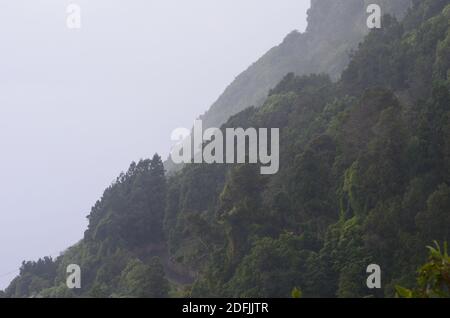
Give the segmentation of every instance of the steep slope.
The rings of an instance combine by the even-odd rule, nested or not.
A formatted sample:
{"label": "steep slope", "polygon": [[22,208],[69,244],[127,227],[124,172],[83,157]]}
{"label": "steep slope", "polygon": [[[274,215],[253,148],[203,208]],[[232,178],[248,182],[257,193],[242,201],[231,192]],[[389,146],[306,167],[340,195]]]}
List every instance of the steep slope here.
{"label": "steep slope", "polygon": [[356,48],[358,44],[369,31],[366,24],[367,15],[366,10],[367,4],[372,3],[380,4],[385,14],[393,14],[400,18],[405,14],[412,0],[397,0],[393,1],[385,0],[370,1],[366,0],[312,0],[310,9],[308,13],[308,26],[306,32],[302,34],[296,31],[289,34],[279,46],[275,47],[268,52],[233,81],[219,98],[201,118],[205,127],[219,127],[233,115],[251,106],[261,106],[266,98],[268,93],[287,73],[292,72],[298,75],[305,75],[313,73],[322,73],[329,74],[332,79],[337,79],[348,62],[350,52]]}
{"label": "steep slope", "polygon": [[[379,4],[382,9],[382,14],[391,14],[401,19],[411,5],[412,0],[379,0],[375,1],[363,0],[311,0],[311,7],[308,12],[308,25],[305,33],[294,31],[287,35],[283,42],[269,51],[234,80],[207,112],[199,117],[203,123],[203,127],[221,127],[230,117],[251,106],[259,107],[263,104],[270,90],[287,74],[292,72],[297,75],[320,74],[328,74],[333,80],[337,80],[348,63],[351,52],[355,49],[369,31],[366,21],[368,16],[366,10],[368,4]],[[169,156],[165,164],[166,170],[171,174],[181,169],[183,165],[175,165]]]}
{"label": "steep slope", "polygon": [[[293,287],[301,288],[306,297],[339,297],[392,296],[397,283],[409,286],[414,283],[414,273],[425,257],[425,246],[436,240],[442,242],[450,237],[450,0],[419,0],[402,23],[386,16],[383,29],[371,32],[353,55],[340,80],[334,83],[327,75],[296,76],[291,73],[274,86],[264,104],[258,108],[248,108],[232,117],[222,127],[281,127],[280,172],[273,176],[261,176],[257,165],[188,165],[179,173],[165,181],[159,156],[135,164],[112,185],[92,210],[85,238],[54,261],[50,259],[24,263],[20,274],[7,289],[5,295],[9,297],[48,296],[138,296],[155,297],[169,294],[175,296],[289,297]],[[367,264],[378,263],[383,269],[383,290],[370,291],[364,284]],[[83,267],[83,286],[81,290],[69,291],[65,286],[66,266],[72,262]],[[195,282],[186,286],[168,285],[163,269],[169,262],[178,275],[195,276]]]}
{"label": "steep slope", "polygon": [[[341,80],[334,85],[326,76],[297,77],[290,73],[272,91],[262,107],[248,109],[234,116],[222,127],[281,127],[281,171],[274,177],[260,177],[257,167],[241,166],[234,167],[190,165],[169,181],[169,200],[166,213],[166,228],[169,247],[174,258],[197,271],[199,279],[189,292],[194,296],[259,297],[288,297],[293,287],[301,287],[305,296],[332,297],[393,296],[395,283],[414,284],[414,271],[425,258],[425,246],[436,240],[441,242],[449,238],[450,220],[449,190],[450,46],[449,7],[443,9],[450,1],[420,1],[402,24],[391,18],[386,18],[384,28],[371,33],[355,53]],[[365,269],[371,262],[382,265],[384,289],[373,293],[365,287]]]}

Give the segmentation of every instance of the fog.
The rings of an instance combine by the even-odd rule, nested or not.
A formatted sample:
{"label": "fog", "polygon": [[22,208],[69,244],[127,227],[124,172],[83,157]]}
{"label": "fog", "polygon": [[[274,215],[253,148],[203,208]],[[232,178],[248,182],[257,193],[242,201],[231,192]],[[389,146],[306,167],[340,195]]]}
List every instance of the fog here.
{"label": "fog", "polygon": [[[294,29],[305,30],[308,0],[85,0],[3,0],[0,4],[0,172],[2,179],[0,185],[0,290],[16,275],[22,260],[33,260],[46,255],[56,256],[66,248],[82,238],[90,208],[119,173],[127,168],[131,161],[150,156],[157,151],[165,158],[170,148],[170,134],[177,127],[191,127],[196,117],[205,112],[225,88],[237,75]],[[82,29],[76,30],[66,28],[66,8],[71,2],[81,6]]]}

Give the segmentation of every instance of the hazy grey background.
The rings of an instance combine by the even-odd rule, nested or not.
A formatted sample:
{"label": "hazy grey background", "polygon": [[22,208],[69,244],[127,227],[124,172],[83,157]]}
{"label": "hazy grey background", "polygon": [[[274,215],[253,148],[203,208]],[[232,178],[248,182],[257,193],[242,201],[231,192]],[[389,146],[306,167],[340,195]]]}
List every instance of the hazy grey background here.
{"label": "hazy grey background", "polygon": [[[104,190],[131,161],[150,156],[157,151],[165,157],[169,151],[171,130],[178,127],[190,128],[195,118],[206,110],[237,75],[294,29],[303,31],[306,25],[306,11],[310,4],[309,0],[83,0],[74,1],[54,0],[0,0],[0,280],[0,289],[7,285],[22,261],[48,255],[56,256],[67,247],[81,239],[87,223],[85,217]],[[82,9],[82,30],[66,29],[66,8],[69,3],[78,3]]]}

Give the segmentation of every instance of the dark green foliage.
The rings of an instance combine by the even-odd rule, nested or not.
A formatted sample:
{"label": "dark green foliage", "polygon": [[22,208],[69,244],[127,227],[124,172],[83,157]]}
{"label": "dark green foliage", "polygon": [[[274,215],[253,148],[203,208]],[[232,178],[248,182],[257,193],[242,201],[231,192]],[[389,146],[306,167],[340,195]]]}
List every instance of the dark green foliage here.
{"label": "dark green foliage", "polygon": [[292,234],[282,234],[279,239],[264,238],[257,240],[248,255],[242,261],[236,270],[236,273],[230,281],[226,284],[225,289],[226,295],[232,297],[251,297],[255,298],[268,296],[273,297],[288,298],[295,286],[305,286],[304,276],[308,271],[307,264],[312,253],[304,249],[304,245],[301,238],[297,237]]}
{"label": "dark green foliage", "polygon": [[121,274],[119,289],[122,294],[129,297],[148,298],[163,298],[168,297],[169,288],[169,284],[165,277],[164,269],[159,258],[156,257],[151,259],[148,265],[145,264],[138,260],[131,260]]}
{"label": "dark green foliage", "polygon": [[[164,269],[159,261],[152,260],[151,256],[164,254],[165,244],[163,226],[164,212],[166,204],[166,181],[163,165],[160,157],[156,155],[151,159],[132,163],[128,171],[120,176],[105,192],[101,200],[96,203],[89,216],[89,226],[82,241],[69,249],[55,261],[48,258],[34,262],[23,262],[20,274],[11,284],[6,291],[6,296],[17,297],[42,296],[49,297],[74,297],[83,296],[96,297],[125,296],[166,297],[168,292],[168,284],[164,277]],[[131,258],[143,265],[133,271],[130,280],[140,280],[135,275],[142,274],[145,279],[136,289],[122,290],[124,270],[128,268]],[[67,268],[68,264],[78,264],[81,269],[82,289],[69,290],[66,286]]]}
{"label": "dark green foliage", "polygon": [[164,174],[164,168],[160,157],[156,155],[150,160],[143,160],[138,163],[132,163],[126,174],[122,174],[112,186],[106,190],[102,200],[95,205],[89,217],[89,227],[85,235],[86,240],[103,241],[109,239],[120,246],[135,247],[151,243],[156,244],[163,240],[162,224],[163,220],[166,195],[166,182]]}
{"label": "dark green foliage", "polygon": [[426,209],[417,214],[416,219],[420,232],[425,239],[429,240],[434,237],[440,241],[447,241],[450,237],[450,195],[450,188],[447,184],[443,184],[438,187],[439,188],[428,197]]}
{"label": "dark green foliage", "polygon": [[[449,89],[447,56],[438,53],[448,50],[449,8],[440,7],[432,18],[412,22],[409,16],[407,26],[390,17],[384,17],[385,28],[371,33],[355,54],[341,81],[335,85],[321,76],[299,77],[289,74],[271,92],[265,104],[255,112],[241,113],[240,124],[281,128],[281,169],[278,175],[256,179],[250,168],[232,167],[218,206],[219,215],[211,224],[219,223],[227,239],[216,247],[204,267],[204,273],[193,287],[192,295],[253,296],[289,297],[292,288],[300,286],[305,297],[330,296],[346,297],[393,296],[395,281],[411,282],[414,272],[423,256],[422,247],[434,239],[446,239],[450,226],[448,200],[448,125]],[[301,247],[284,259],[273,245],[286,229],[301,237]],[[378,263],[383,269],[384,290],[372,291],[365,286],[367,264]],[[428,2],[417,5],[411,14],[433,4]],[[283,272],[288,272],[291,280],[285,282]],[[427,37],[426,43],[417,41],[417,37]]]}
{"label": "dark green foliage", "polygon": [[56,275],[57,265],[50,257],[47,257],[40,259],[36,262],[23,262],[21,267],[19,276],[14,279],[13,281],[5,291],[4,295],[8,297],[28,297],[35,296],[42,290],[53,286],[54,282],[54,278]]}
{"label": "dark green foliage", "polygon": [[[170,289],[164,273],[170,274],[172,286],[171,295],[179,294],[198,297],[290,297],[301,290],[301,297],[393,297],[397,284],[410,286],[415,282],[414,274],[425,256],[423,247],[433,240],[448,241],[450,225],[450,0],[417,1],[404,20],[385,16],[383,29],[371,32],[353,55],[350,64],[336,84],[326,75],[297,76],[289,73],[272,89],[261,107],[252,107],[235,115],[222,127],[280,127],[280,172],[272,176],[261,176],[257,165],[189,165],[166,179],[159,156],[135,164],[112,185],[92,210],[84,240],[67,251],[55,261],[45,261],[46,266],[27,264],[6,291],[6,296],[30,296],[37,293],[42,296],[145,297],[166,297]],[[82,265],[85,284],[81,290],[68,295],[64,291],[65,266],[72,263]],[[366,287],[367,265],[380,264],[383,272],[383,289],[373,291]],[[338,10],[340,1],[315,1],[309,18],[317,19],[317,9],[327,5]],[[401,14],[402,4],[396,7],[391,0],[392,10]],[[304,35],[290,34],[288,42]],[[430,273],[422,271],[427,284]],[[324,30],[334,23],[327,20]],[[359,6],[365,2],[350,0]],[[319,24],[312,24],[311,28],[321,28]]]}

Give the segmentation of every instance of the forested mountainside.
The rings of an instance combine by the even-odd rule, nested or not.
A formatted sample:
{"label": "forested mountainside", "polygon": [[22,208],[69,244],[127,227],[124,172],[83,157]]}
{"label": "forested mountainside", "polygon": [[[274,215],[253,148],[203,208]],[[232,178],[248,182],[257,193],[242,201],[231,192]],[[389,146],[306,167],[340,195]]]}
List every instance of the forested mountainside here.
{"label": "forested mountainside", "polygon": [[356,48],[368,31],[366,24],[367,15],[366,8],[369,3],[376,3],[381,5],[384,13],[388,13],[401,18],[410,6],[412,0],[369,0],[312,0],[311,7],[308,13],[308,26],[305,33],[293,32],[288,35],[280,45],[273,48],[235,79],[218,99],[201,118],[205,127],[219,127],[223,124],[233,115],[251,106],[260,107],[265,100],[270,89],[274,87],[287,73],[292,72],[298,75],[318,74],[322,73],[329,74],[332,79],[337,79],[348,63],[350,52]]}
{"label": "forested mountainside", "polygon": [[[297,76],[291,72],[271,89],[263,105],[246,109],[232,117],[221,127],[280,127],[280,172],[271,176],[260,175],[258,165],[188,165],[174,176],[165,177],[160,156],[135,163],[110,186],[92,210],[84,239],[56,259],[45,258],[35,262],[23,262],[20,273],[2,295],[6,297],[74,297],[81,296],[104,297],[163,297],[167,296],[224,297],[289,297],[295,288],[301,290],[304,297],[394,297],[396,285],[415,287],[418,266],[426,261],[427,253],[425,246],[448,240],[450,232],[450,0],[418,0],[402,21],[386,15],[381,29],[371,31],[351,56],[350,63],[336,83],[326,75]],[[79,264],[82,269],[82,289],[68,290],[65,284],[67,264]],[[369,290],[366,285],[366,269],[369,264],[379,264],[382,270],[382,290]]]}
{"label": "forested mountainside", "polygon": [[[368,4],[375,3],[382,7],[383,13],[392,15],[401,19],[411,5],[412,0],[318,0],[311,0],[311,7],[308,12],[308,23],[307,30],[303,33],[296,31],[291,32],[280,45],[274,47],[235,79],[206,113],[200,116],[204,127],[221,127],[230,117],[251,106],[260,107],[264,102],[270,89],[277,85],[286,74],[291,72],[297,75],[322,74],[328,74],[332,80],[337,80],[348,63],[351,52],[355,49],[368,32],[366,21],[367,17],[366,10]],[[171,173],[180,170],[183,165],[175,165],[170,158],[165,162],[166,169]]]}

